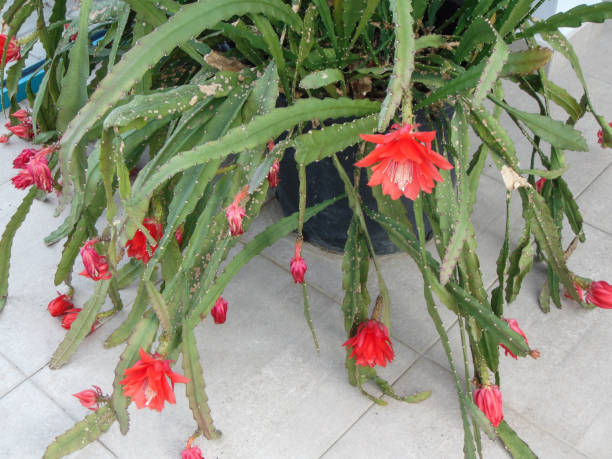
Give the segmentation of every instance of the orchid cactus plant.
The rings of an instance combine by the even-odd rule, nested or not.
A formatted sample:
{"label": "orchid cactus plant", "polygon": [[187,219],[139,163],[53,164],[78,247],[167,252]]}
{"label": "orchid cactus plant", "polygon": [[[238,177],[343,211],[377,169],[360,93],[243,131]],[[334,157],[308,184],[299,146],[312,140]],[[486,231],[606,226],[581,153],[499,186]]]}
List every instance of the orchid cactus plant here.
{"label": "orchid cactus plant", "polygon": [[[68,330],[49,366],[60,370],[102,320],[124,307],[130,310],[124,322],[106,338],[105,347],[124,346],[109,396],[96,386],[75,395],[92,413],[50,444],[44,457],[57,458],[86,446],[117,422],[123,435],[129,430],[127,405],[159,411],[175,400],[175,389],[185,388],[198,433],[213,441],[219,434],[208,405],[194,330],[210,313],[217,324],[225,322],[228,304],[221,296],[231,280],[249,260],[285,235],[296,232],[295,256],[287,262],[304,295],[305,318],[318,348],[307,298],[308,260],[302,257],[303,223],[334,202],[345,199],[352,211],[342,263],[343,306],[348,381],[377,403],[386,403],[363,390],[364,381],[373,380],[387,396],[413,403],[427,399],[428,391],[407,397],[397,394],[375,371],[395,359],[389,332],[393,309],[412,306],[391,303],[366,223],[368,217],[382,226],[398,249],[407,253],[423,275],[426,305],[452,368],[463,422],[465,457],[481,456],[480,431],[499,436],[514,457],[536,457],[504,420],[499,368],[500,346],[512,357],[539,356],[516,321],[504,315],[504,306],[515,299],[537,256],[546,264],[549,276],[540,296],[542,310],[560,302],[561,291],[584,307],[612,307],[612,286],[573,274],[565,263],[574,246],[585,239],[580,212],[565,179],[565,151],[587,151],[587,143],[574,124],[585,115],[594,116],[601,127],[600,143],[612,147],[612,129],[591,102],[576,54],[559,28],[612,19],[612,3],[578,7],[541,21],[532,16],[542,2],[508,1],[297,0],[103,1],[82,0],[79,18],[66,18],[66,1],[55,1],[50,18],[43,17],[42,0],[14,0],[5,11],[1,68],[10,100],[7,142],[12,134],[34,142],[15,162],[14,186],[25,190],[23,202],[7,225],[0,243],[0,310],[7,301],[11,242],[36,196],[56,191],[60,209],[69,209],[67,218],[44,240],[49,245],[65,241],[54,280],[65,293],[50,301],[49,310]],[[496,287],[489,293],[485,288],[475,247],[478,236],[470,220],[482,171],[489,157],[505,179],[508,214],[505,238],[499,241]],[[278,184],[279,161],[291,151],[298,166],[299,211],[268,226],[227,260],[230,251],[255,219],[269,191]],[[327,158],[344,184],[344,194],[307,208],[309,165]],[[25,58],[38,41],[45,49],[44,78],[37,93],[26,85],[29,109],[18,107],[16,93]],[[580,101],[547,77],[545,67],[555,50],[568,60],[585,89]],[[445,307],[458,316],[468,380],[458,377],[438,308]],[[94,292],[88,301],[76,309],[71,301],[73,265],[80,256]],[[499,119],[505,112],[532,146],[528,168],[520,164],[516,146]],[[514,195],[521,201],[524,229],[518,245],[511,249],[509,236],[510,202]],[[516,85],[540,107],[537,113],[522,111],[505,98],[503,80]],[[366,207],[359,191],[360,170],[365,169],[378,206]],[[341,165],[338,153],[356,144],[359,148],[353,174]],[[37,31],[21,39],[14,39],[29,15],[37,16]],[[576,237],[568,251],[560,245],[564,218]],[[135,301],[124,306],[120,290],[137,282]],[[182,457],[202,457],[191,436]],[[565,122],[551,118],[551,102],[568,113]],[[374,266],[377,291],[370,293],[367,286],[370,263]],[[410,201],[416,219],[411,223],[401,197]],[[426,220],[433,230],[433,243],[426,244]],[[101,311],[108,296],[114,308]],[[171,367],[180,354],[183,369]]]}

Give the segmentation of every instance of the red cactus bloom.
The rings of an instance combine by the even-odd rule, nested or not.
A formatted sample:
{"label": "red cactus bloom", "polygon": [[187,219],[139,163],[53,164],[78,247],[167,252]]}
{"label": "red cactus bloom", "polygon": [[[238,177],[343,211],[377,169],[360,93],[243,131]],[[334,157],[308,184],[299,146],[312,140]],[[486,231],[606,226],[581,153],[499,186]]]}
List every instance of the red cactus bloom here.
{"label": "red cactus bloom", "polygon": [[99,404],[100,400],[103,396],[102,390],[97,386],[93,385],[93,389],[89,389],[73,394],[74,397],[78,398],[81,404],[82,405],[90,410],[95,411],[99,410]]}
{"label": "red cactus bloom", "polygon": [[248,184],[236,195],[232,204],[225,209],[230,232],[232,236],[237,236],[243,234],[244,232],[242,225],[242,221],[246,214],[244,208],[240,206],[240,202],[248,193]]}
{"label": "red cactus bloom", "polygon": [[608,309],[612,309],[612,286],[605,281],[597,281],[592,283],[586,293],[585,301],[596,306],[600,308]]}
{"label": "red cactus bloom", "polygon": [[[9,40],[8,50],[7,48],[5,63],[13,61],[17,61],[21,58],[20,53],[20,48],[15,37],[14,37]],[[1,58],[7,38],[7,34],[0,34],[0,56]]]}
{"label": "red cactus bloom", "polygon": [[349,358],[355,357],[357,365],[374,367],[376,364],[385,368],[387,361],[390,362],[394,359],[394,352],[387,328],[384,324],[374,319],[371,319],[360,324],[356,334],[342,345],[348,348],[353,348]]}
{"label": "red cactus bloom", "polygon": [[536,190],[538,193],[542,193],[544,186],[547,180],[547,179],[543,177],[538,180],[537,180],[535,184]]}
{"label": "red cactus bloom", "polygon": [[487,386],[484,386],[475,390],[473,394],[475,403],[478,407],[486,416],[493,425],[494,427],[498,427],[503,419],[502,400],[502,395],[497,385],[491,385]]}
{"label": "red cactus bloom", "polygon": [[295,247],[294,256],[290,262],[290,270],[292,275],[294,279],[294,283],[304,283],[305,274],[307,270],[307,266],[305,260],[301,256],[301,252],[302,244],[301,240],[296,243]]}
{"label": "red cactus bloom", "polygon": [[38,150],[32,149],[24,149],[13,161],[13,167],[19,169],[25,169],[27,164],[38,152]]}
{"label": "red cactus bloom", "polygon": [[[78,313],[83,309],[79,308],[72,308],[65,311],[66,315],[62,318],[61,326],[66,329],[70,329],[72,324],[76,319],[78,315]],[[93,332],[93,328],[92,326],[92,330]]]}
{"label": "red cactus bloom", "polygon": [[25,121],[15,126],[9,125],[5,125],[13,134],[17,136],[26,140],[32,140],[34,134],[33,129],[32,123],[29,121]]}
{"label": "red cactus bloom", "polygon": [[[526,344],[528,345],[528,341],[524,333],[518,325],[518,322],[514,319],[509,319],[503,318],[504,321],[506,321],[511,329],[520,335],[524,338]],[[505,354],[506,356],[510,355],[515,359],[517,359],[517,356],[510,351],[506,346],[500,343],[499,346],[500,346],[505,350]]]}
{"label": "red cactus bloom", "polygon": [[225,323],[226,319],[227,312],[228,306],[228,302],[221,297],[219,297],[211,311],[215,324],[221,324]]}
{"label": "red cactus bloom", "polygon": [[84,246],[79,250],[82,258],[85,269],[79,274],[97,281],[103,279],[109,279],[113,276],[108,271],[108,266],[105,256],[99,254],[93,246],[100,240],[96,238],[86,242]]}
{"label": "red cactus bloom", "polygon": [[26,165],[26,169],[32,177],[35,186],[43,191],[50,192],[54,183],[51,174],[46,157],[47,150],[42,150],[29,160]]}
{"label": "red cactus bloom", "polygon": [[0,143],[7,143],[9,141],[9,137],[6,135],[0,135]]}
{"label": "red cactus bloom", "polygon": [[279,183],[279,178],[280,164],[278,160],[279,159],[275,159],[268,174],[268,179],[269,185],[272,189],[273,188],[277,187]]}
{"label": "red cactus bloom", "polygon": [[[141,230],[137,230],[133,238],[127,241],[126,246],[128,249],[128,256],[141,260],[145,263],[147,263],[157,248],[157,244],[153,245],[149,245],[146,236]],[[161,224],[156,222],[154,219],[146,218],[143,221],[143,225],[148,231],[152,238],[158,241],[161,239],[163,233]]]}
{"label": "red cactus bloom", "polygon": [[197,446],[190,446],[188,445],[181,453],[181,459],[204,459],[201,452],[200,448]]}
{"label": "red cactus bloom", "polygon": [[66,313],[66,311],[70,309],[74,306],[71,300],[73,298],[61,293],[60,295],[58,291],[59,296],[52,300],[48,305],[48,309],[51,316],[55,317],[60,316]]}
{"label": "red cactus bloom", "polygon": [[[603,143],[603,130],[599,130],[597,133],[598,138],[598,142],[601,146]],[[610,125],[608,126],[612,127],[612,122],[608,124]]]}
{"label": "red cactus bloom", "polygon": [[[159,354],[149,355],[142,348],[138,350],[141,358],[132,367],[125,370],[124,373],[126,377],[120,382],[124,387],[123,392],[125,396],[129,396],[139,409],[146,407],[152,410],[162,411],[165,401],[171,404],[175,404],[174,383],[186,383],[190,380],[179,374],[172,372],[170,365],[170,360],[163,359]],[[171,379],[169,386],[167,378]]]}
{"label": "red cactus bloom", "polygon": [[16,189],[24,189],[34,184],[34,179],[31,173],[26,169],[24,169],[19,172],[19,174],[11,179],[11,180]]}
{"label": "red cactus bloom", "polygon": [[371,187],[382,184],[382,191],[393,199],[398,199],[402,194],[410,199],[415,200],[421,190],[427,193],[431,193],[435,185],[435,181],[442,182],[443,180],[436,167],[448,170],[454,168],[444,157],[431,149],[431,142],[435,139],[436,131],[418,132],[411,130],[418,125],[404,124],[406,125],[393,125],[391,132],[381,135],[360,135],[363,140],[377,144],[373,151],[367,156],[354,164],[359,167],[368,167],[373,165],[372,169],[373,173],[368,183]]}
{"label": "red cactus bloom", "polygon": [[22,122],[27,121],[25,120],[30,120],[30,115],[26,110],[22,109],[20,109],[11,114],[11,116],[17,119]]}

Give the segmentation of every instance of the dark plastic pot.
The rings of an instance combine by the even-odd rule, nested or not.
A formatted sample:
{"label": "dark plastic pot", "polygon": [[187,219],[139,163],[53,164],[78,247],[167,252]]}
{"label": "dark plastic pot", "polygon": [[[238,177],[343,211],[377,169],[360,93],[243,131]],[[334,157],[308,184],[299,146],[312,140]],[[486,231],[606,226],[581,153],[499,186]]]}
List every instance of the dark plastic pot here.
{"label": "dark plastic pot", "polygon": [[[333,252],[343,252],[347,237],[347,233],[353,213],[348,204],[348,199],[344,198],[323,210],[305,223],[303,230],[304,239]],[[335,168],[331,157],[307,165],[307,208],[344,193],[344,185]],[[284,214],[289,215],[298,210],[299,186],[298,172],[293,149],[287,149],[280,165],[280,182],[276,193]],[[381,226],[366,216],[366,223],[376,254],[383,255],[399,251]],[[377,203],[368,184],[367,170],[361,168],[359,189],[364,205],[373,210],[377,210]],[[357,146],[352,146],[339,153],[338,157],[349,177],[353,180],[353,165],[356,161]],[[403,197],[401,199],[407,209],[407,215],[414,227],[416,226],[412,201]],[[417,114],[417,119],[423,131],[429,129],[426,121]],[[426,219],[425,223],[428,239],[431,235],[431,227]],[[326,122],[326,125],[349,121],[345,119]],[[452,116],[452,108],[449,115]]]}

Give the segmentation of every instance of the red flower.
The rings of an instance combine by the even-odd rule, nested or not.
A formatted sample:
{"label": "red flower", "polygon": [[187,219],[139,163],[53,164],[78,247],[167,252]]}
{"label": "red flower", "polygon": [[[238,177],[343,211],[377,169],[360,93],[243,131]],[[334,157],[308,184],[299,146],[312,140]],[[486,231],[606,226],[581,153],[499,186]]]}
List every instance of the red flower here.
{"label": "red flower", "polygon": [[7,143],[9,141],[9,137],[6,135],[0,135],[0,143]]}
{"label": "red flower", "polygon": [[[168,401],[171,405],[176,403],[174,392],[174,383],[186,383],[190,381],[182,375],[172,372],[170,365],[170,360],[164,359],[157,353],[152,356],[148,354],[141,348],[139,351],[141,359],[132,366],[124,371],[126,377],[119,383],[124,385],[124,395],[129,396],[139,409],[146,407],[152,410],[162,411],[164,405],[164,401]],[[170,379],[171,387],[168,383],[166,376]]]}
{"label": "red flower", "polygon": [[85,407],[93,411],[97,411],[99,408],[99,402],[103,395],[102,391],[100,387],[93,385],[94,389],[88,389],[72,395],[79,399],[80,403]]}
{"label": "red flower", "polygon": [[30,186],[34,183],[33,175],[26,169],[24,169],[19,172],[19,174],[11,179],[11,180],[16,189],[24,189]]}
{"label": "red flower", "polygon": [[27,120],[29,121],[30,120],[30,116],[28,112],[23,109],[21,109],[16,111],[9,116],[11,116],[17,119],[21,122],[23,122]]}
{"label": "red flower", "polygon": [[[506,321],[511,329],[520,335],[524,338],[526,344],[528,345],[528,341],[524,333],[518,325],[518,322],[514,319],[509,319],[503,318],[504,321]],[[500,343],[499,346],[500,346],[505,350],[505,354],[506,356],[510,355],[515,359],[517,359],[517,356],[510,351],[506,346]]]}
{"label": "red flower", "polygon": [[279,183],[279,179],[278,175],[280,170],[280,164],[278,160],[279,159],[275,159],[268,174],[268,179],[269,185],[272,189],[273,188],[277,187]]}
{"label": "red flower", "polygon": [[49,193],[52,189],[53,181],[46,157],[48,150],[42,150],[27,162],[26,169],[32,177],[34,185],[38,188]]}
{"label": "red flower", "polygon": [[[603,130],[599,130],[597,133],[598,139],[598,143],[602,145],[603,145]],[[608,126],[612,127],[612,122],[608,124],[610,125]]]}
{"label": "red flower", "polygon": [[211,311],[215,324],[221,324],[225,323],[228,305],[228,302],[221,297],[219,297]]}
{"label": "red flower", "polygon": [[13,161],[13,167],[18,169],[22,169],[26,168],[27,163],[35,156],[38,150],[32,149],[24,149]]}
{"label": "red flower", "polygon": [[108,271],[108,266],[105,256],[98,254],[94,246],[100,239],[96,239],[88,240],[80,250],[81,255],[85,269],[79,274],[97,281],[103,279],[109,279],[113,276]]}
{"label": "red flower", "polygon": [[[8,50],[7,50],[5,62],[7,63],[12,61],[16,61],[21,58],[20,53],[20,48],[17,42],[15,36],[9,40]],[[3,52],[7,37],[8,36],[4,34],[0,34],[0,58]]]}
{"label": "red flower", "polygon": [[498,427],[503,419],[502,402],[502,395],[497,385],[492,385],[488,386],[484,386],[475,390],[473,394],[475,403],[478,407],[486,416],[493,425],[494,427]]}
{"label": "red flower", "polygon": [[[146,236],[141,230],[137,230],[133,238],[126,242],[126,246],[128,249],[128,256],[141,260],[145,263],[147,263],[157,248],[157,243],[153,246],[148,244]],[[152,238],[158,241],[161,239],[163,233],[161,224],[156,222],[154,219],[145,218],[143,221],[143,225],[148,231]]]}
{"label": "red flower", "polygon": [[242,221],[246,214],[244,208],[240,206],[240,202],[248,193],[248,184],[236,195],[232,204],[225,209],[228,223],[231,235],[236,236],[243,234],[244,232],[242,225]]}
{"label": "red flower", "polygon": [[585,301],[598,307],[606,309],[612,309],[612,286],[604,281],[597,281],[593,282],[587,291]]}
{"label": "red flower", "polygon": [[[72,324],[76,319],[78,315],[78,313],[83,309],[79,308],[73,308],[65,311],[66,315],[62,318],[61,326],[66,329],[70,329]],[[93,332],[94,328],[92,325],[92,330]]]}
{"label": "red flower", "polygon": [[544,186],[547,180],[547,179],[543,177],[538,180],[537,180],[535,184],[536,190],[538,193],[542,193]]}
{"label": "red flower", "polygon": [[390,362],[394,359],[394,353],[387,327],[373,318],[359,325],[356,335],[346,341],[343,345],[348,348],[353,348],[349,358],[355,357],[357,365],[374,367],[376,364],[385,368],[387,361]]}
{"label": "red flower", "polygon": [[402,194],[410,199],[415,200],[421,190],[427,193],[431,193],[435,185],[435,181],[442,182],[443,180],[435,166],[448,170],[454,168],[444,157],[431,149],[431,142],[435,139],[436,131],[422,132],[412,132],[413,125],[392,125],[392,131],[383,135],[360,135],[363,140],[377,144],[373,151],[367,156],[354,164],[359,167],[368,167],[374,165],[372,169],[373,173],[368,183],[371,187],[382,184],[382,191],[393,199],[398,199]]}
{"label": "red flower", "polygon": [[25,121],[15,126],[9,125],[5,125],[13,134],[19,137],[27,140],[31,140],[34,134],[33,131],[33,127],[30,121]]}
{"label": "red flower", "polygon": [[294,279],[294,283],[304,283],[305,274],[307,270],[307,266],[305,260],[301,256],[301,251],[302,243],[300,239],[295,246],[294,258],[291,259],[290,264],[290,270],[292,275]]}
{"label": "red flower", "polygon": [[73,308],[72,297],[69,297],[65,294],[58,294],[59,296],[52,300],[48,305],[48,309],[51,316],[56,317],[65,314],[67,310]]}
{"label": "red flower", "polygon": [[197,446],[187,446],[181,453],[181,459],[204,459],[201,452],[200,448]]}

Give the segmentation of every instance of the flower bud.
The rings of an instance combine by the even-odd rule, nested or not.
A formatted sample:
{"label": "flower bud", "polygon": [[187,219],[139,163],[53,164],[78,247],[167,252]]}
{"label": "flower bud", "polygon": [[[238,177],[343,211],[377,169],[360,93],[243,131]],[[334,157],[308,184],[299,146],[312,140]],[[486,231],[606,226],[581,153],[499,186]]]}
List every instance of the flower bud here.
{"label": "flower bud", "polygon": [[76,319],[78,315],[78,313],[83,309],[79,308],[74,308],[66,310],[66,315],[62,318],[61,326],[66,329],[70,329],[72,324]]}
{"label": "flower bud", "polygon": [[221,297],[219,297],[211,311],[215,324],[221,324],[225,323],[227,314],[228,302]]}
{"label": "flower bud", "polygon": [[248,184],[236,195],[232,204],[225,209],[226,213],[226,217],[228,222],[229,229],[232,236],[237,236],[243,234],[244,232],[242,225],[242,221],[246,214],[244,208],[240,206],[240,202],[248,193]]}
{"label": "flower bud", "polygon": [[502,395],[497,385],[489,385],[476,389],[473,394],[474,402],[478,407],[486,416],[493,425],[494,427],[498,427],[503,419],[502,400]]}
{"label": "flower bud", "polygon": [[72,395],[79,399],[80,403],[85,407],[93,411],[97,411],[99,408],[99,404],[100,400],[103,396],[102,390],[97,386],[93,385],[94,389],[87,389]]}
{"label": "flower bud", "polygon": [[188,445],[181,453],[181,459],[204,459],[201,452],[200,448],[197,446],[190,446]]}
{"label": "flower bud", "polygon": [[31,140],[33,137],[33,127],[30,121],[25,121],[20,124],[15,126],[10,125],[6,127],[16,136],[26,140]]}
{"label": "flower bud", "polygon": [[605,281],[594,281],[588,289],[586,293],[585,301],[598,307],[606,309],[612,309],[612,286]]}
{"label": "flower bud", "polygon": [[30,119],[30,115],[29,114],[26,110],[22,109],[16,111],[9,116],[11,116],[17,119],[21,122],[23,122]]}
{"label": "flower bud", "polygon": [[0,135],[0,143],[7,143],[9,141],[9,137],[6,135]]}
{"label": "flower bud", "polygon": [[51,316],[55,317],[60,316],[66,313],[66,311],[70,309],[74,306],[71,300],[72,297],[69,297],[65,294],[58,294],[59,296],[52,300],[48,305],[48,309]]}
{"label": "flower bud", "polygon": [[279,177],[278,177],[280,169],[280,164],[278,160],[279,159],[275,159],[268,174],[268,179],[269,185],[272,189],[273,188],[277,187],[279,183]]}
{"label": "flower bud", "polygon": [[305,260],[301,256],[301,249],[302,243],[300,239],[295,246],[294,258],[290,262],[290,270],[292,275],[294,279],[294,283],[304,283],[305,274],[307,270],[307,266]]}

